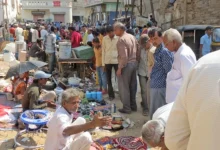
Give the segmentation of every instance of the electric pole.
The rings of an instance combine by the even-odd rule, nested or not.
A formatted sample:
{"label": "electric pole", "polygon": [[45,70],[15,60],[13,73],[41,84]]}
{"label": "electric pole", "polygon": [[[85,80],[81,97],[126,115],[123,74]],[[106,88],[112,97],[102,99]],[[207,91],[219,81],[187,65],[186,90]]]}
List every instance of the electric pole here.
{"label": "electric pole", "polygon": [[153,4],[153,0],[150,0],[151,8],[153,18],[155,19],[154,8]]}
{"label": "electric pole", "polygon": [[143,2],[144,1],[140,0],[140,16],[144,15],[143,14],[142,6]]}
{"label": "electric pole", "polygon": [[135,0],[132,0],[132,4],[130,5],[132,5],[131,16],[131,25],[133,28],[133,22],[134,10],[135,4]]}
{"label": "electric pole", "polygon": [[115,22],[118,16],[118,12],[119,0],[117,0],[116,7],[115,20]]}

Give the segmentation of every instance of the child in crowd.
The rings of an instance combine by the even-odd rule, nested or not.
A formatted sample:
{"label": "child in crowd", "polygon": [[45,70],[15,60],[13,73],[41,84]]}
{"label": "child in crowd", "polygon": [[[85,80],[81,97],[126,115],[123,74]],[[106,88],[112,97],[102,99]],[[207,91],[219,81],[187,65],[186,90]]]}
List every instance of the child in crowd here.
{"label": "child in crowd", "polygon": [[94,38],[92,44],[93,44],[96,61],[95,64],[96,64],[96,68],[98,75],[100,88],[100,92],[101,90],[103,94],[107,94],[107,85],[106,74],[104,66],[102,66],[102,52],[100,40],[98,38]]}

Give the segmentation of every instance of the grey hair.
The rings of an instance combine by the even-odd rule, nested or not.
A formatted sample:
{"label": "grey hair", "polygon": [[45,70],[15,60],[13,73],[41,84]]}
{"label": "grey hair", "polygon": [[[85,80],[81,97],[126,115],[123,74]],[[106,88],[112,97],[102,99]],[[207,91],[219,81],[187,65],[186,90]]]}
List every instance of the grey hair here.
{"label": "grey hair", "polygon": [[167,30],[163,33],[163,37],[166,37],[169,42],[175,41],[181,43],[182,43],[182,37],[178,30],[171,28]]}
{"label": "grey hair", "polygon": [[116,22],[114,25],[114,28],[120,28],[120,29],[125,31],[126,29],[125,25],[124,24],[120,22]]}
{"label": "grey hair", "polygon": [[77,89],[70,88],[66,90],[62,93],[62,103],[65,102],[69,102],[71,98],[79,97],[79,93]]}
{"label": "grey hair", "polygon": [[147,143],[151,142],[150,141],[156,144],[159,144],[161,137],[161,135],[162,137],[165,131],[165,127],[164,127],[162,122],[159,120],[150,120],[152,121],[149,121],[145,124],[143,125],[142,130],[142,136],[143,140]]}

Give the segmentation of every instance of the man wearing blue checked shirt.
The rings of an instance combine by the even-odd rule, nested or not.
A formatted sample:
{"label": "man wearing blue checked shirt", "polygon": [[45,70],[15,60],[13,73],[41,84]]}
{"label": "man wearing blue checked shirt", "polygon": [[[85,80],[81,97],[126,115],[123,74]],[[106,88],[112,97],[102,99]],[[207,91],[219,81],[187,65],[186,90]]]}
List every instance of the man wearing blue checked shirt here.
{"label": "man wearing blue checked shirt", "polygon": [[165,92],[166,94],[166,82],[167,74],[171,69],[173,61],[173,54],[167,50],[164,46],[162,38],[162,33],[159,28],[153,28],[149,30],[148,35],[149,36],[151,41],[156,48],[154,55],[155,63],[152,69],[151,75],[150,76],[151,80],[150,85],[150,96],[151,94],[150,101],[150,117],[152,120],[152,116],[157,109],[162,106],[166,104],[165,97],[166,97]]}

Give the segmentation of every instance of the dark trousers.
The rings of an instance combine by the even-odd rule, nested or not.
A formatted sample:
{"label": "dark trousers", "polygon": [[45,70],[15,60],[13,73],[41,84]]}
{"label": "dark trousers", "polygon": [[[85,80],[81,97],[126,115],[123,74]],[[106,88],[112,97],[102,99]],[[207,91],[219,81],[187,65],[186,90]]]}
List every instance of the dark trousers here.
{"label": "dark trousers", "polygon": [[147,90],[148,86],[147,88],[148,84],[147,86],[148,77],[146,76],[137,75],[139,76],[139,79],[141,91],[142,103],[143,109],[144,111],[148,111],[149,108],[148,103],[147,94]]}
{"label": "dark trousers", "polygon": [[[114,90],[113,89],[112,82],[111,78],[112,80],[112,68],[114,68],[115,72],[116,73],[118,69],[118,64],[105,64],[106,73],[107,79],[108,89],[108,93],[109,97],[114,98],[115,98]],[[115,76],[116,78],[116,75]]]}

